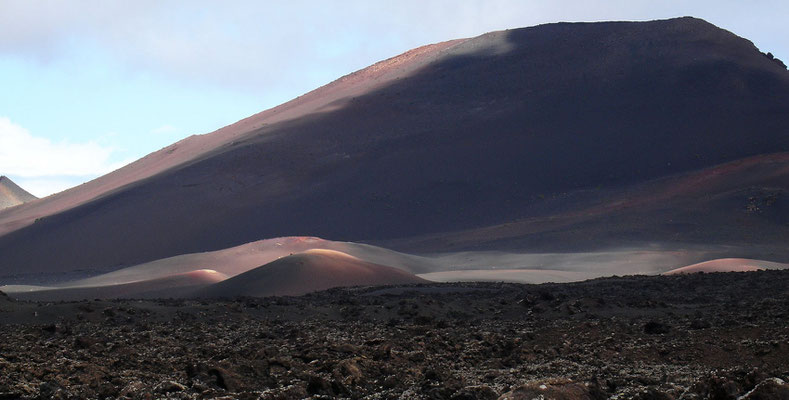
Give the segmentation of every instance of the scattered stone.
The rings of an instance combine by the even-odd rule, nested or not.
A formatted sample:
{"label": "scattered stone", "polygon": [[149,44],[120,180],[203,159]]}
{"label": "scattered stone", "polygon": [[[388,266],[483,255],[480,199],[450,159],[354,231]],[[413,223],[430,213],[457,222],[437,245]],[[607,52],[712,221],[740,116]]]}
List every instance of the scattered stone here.
{"label": "scattered stone", "polygon": [[555,381],[547,381],[543,383],[532,383],[524,385],[499,397],[499,400],[522,400],[543,399],[566,400],[595,400],[605,398],[594,397],[587,385],[568,381],[557,380]]}
{"label": "scattered stone", "polygon": [[711,324],[707,321],[700,318],[696,318],[691,321],[690,325],[690,329],[697,330],[703,329],[707,329],[711,327]]}
{"label": "scattered stone", "polygon": [[143,397],[148,387],[143,382],[139,381],[132,381],[125,386],[119,393],[119,397],[141,398]]}
{"label": "scattered stone", "polygon": [[170,380],[166,380],[168,381],[163,381],[156,385],[154,389],[155,393],[162,393],[166,394],[175,392],[179,392],[183,391],[187,389],[187,387],[177,382]]}
{"label": "scattered stone", "polygon": [[469,386],[465,387],[456,393],[451,397],[451,400],[494,400],[498,398],[497,393],[493,389],[488,386],[484,385],[478,386]]}
{"label": "scattered stone", "polygon": [[93,338],[84,336],[80,336],[74,339],[74,348],[77,349],[88,349],[95,345],[97,342],[97,340]]}
{"label": "scattered stone", "polygon": [[231,392],[236,391],[240,388],[239,381],[235,375],[224,368],[216,366],[208,370],[208,374],[213,376],[215,379],[216,385],[221,388]]}
{"label": "scattered stone", "polygon": [[789,399],[789,384],[778,378],[770,378],[758,384],[755,388],[738,399],[744,400],[785,400]]}
{"label": "scattered stone", "polygon": [[667,324],[655,321],[650,321],[645,324],[643,329],[644,333],[651,335],[660,334],[666,334],[670,332],[670,328]]}
{"label": "scattered stone", "polygon": [[362,372],[357,363],[355,359],[348,359],[340,362],[335,370],[335,376],[340,380],[346,385],[351,385],[359,382],[362,378]]}

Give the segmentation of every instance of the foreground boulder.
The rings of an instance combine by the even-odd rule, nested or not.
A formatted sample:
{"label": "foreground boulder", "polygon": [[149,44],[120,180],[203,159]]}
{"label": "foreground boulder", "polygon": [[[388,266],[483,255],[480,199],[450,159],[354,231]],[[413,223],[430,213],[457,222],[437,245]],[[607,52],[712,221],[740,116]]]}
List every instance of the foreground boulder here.
{"label": "foreground boulder", "polygon": [[759,383],[754,389],[739,398],[745,400],[784,400],[789,399],[789,384],[778,378],[771,378]]}

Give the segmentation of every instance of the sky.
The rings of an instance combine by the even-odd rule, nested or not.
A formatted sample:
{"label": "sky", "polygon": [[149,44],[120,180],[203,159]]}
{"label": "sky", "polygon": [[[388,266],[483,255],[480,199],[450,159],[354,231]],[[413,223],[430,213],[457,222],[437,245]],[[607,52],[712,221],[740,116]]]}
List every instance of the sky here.
{"label": "sky", "polygon": [[84,0],[64,1],[0,0],[0,175],[6,175],[33,194],[42,197],[100,176],[190,135],[208,133],[253,114],[282,103],[351,72],[421,45],[501,30],[562,21],[643,20],[696,16],[753,41],[761,50],[789,62],[789,1],[686,0],[682,1],[506,0],[290,1],[222,1]]}

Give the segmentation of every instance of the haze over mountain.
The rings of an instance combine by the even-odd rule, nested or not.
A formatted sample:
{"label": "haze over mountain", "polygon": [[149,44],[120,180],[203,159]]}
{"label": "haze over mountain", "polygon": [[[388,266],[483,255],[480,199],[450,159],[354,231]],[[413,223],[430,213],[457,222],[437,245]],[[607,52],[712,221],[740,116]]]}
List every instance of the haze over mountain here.
{"label": "haze over mountain", "polygon": [[651,22],[562,23],[498,32],[418,48],[342,78],[297,99],[207,135],[190,137],[103,177],[63,193],[0,212],[0,274],[114,269],[187,253],[217,250],[265,238],[299,235],[381,244],[401,250],[432,252],[467,249],[598,249],[620,246],[705,244],[730,247],[735,256],[772,259],[789,256],[785,244],[789,238],[789,112],[789,73],[782,64],[760,52],[751,42],[699,19],[683,18]]}
{"label": "haze over mountain", "polygon": [[17,205],[37,199],[36,197],[17,185],[6,176],[0,176],[0,209],[11,207]]}

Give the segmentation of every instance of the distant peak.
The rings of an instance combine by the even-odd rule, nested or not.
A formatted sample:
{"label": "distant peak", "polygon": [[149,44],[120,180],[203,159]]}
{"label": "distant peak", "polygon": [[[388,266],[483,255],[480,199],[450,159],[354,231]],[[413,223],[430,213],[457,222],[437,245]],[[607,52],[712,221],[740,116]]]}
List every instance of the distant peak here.
{"label": "distant peak", "polygon": [[4,176],[0,176],[0,209],[6,208],[37,199],[36,197],[17,185],[9,177],[2,175]]}

